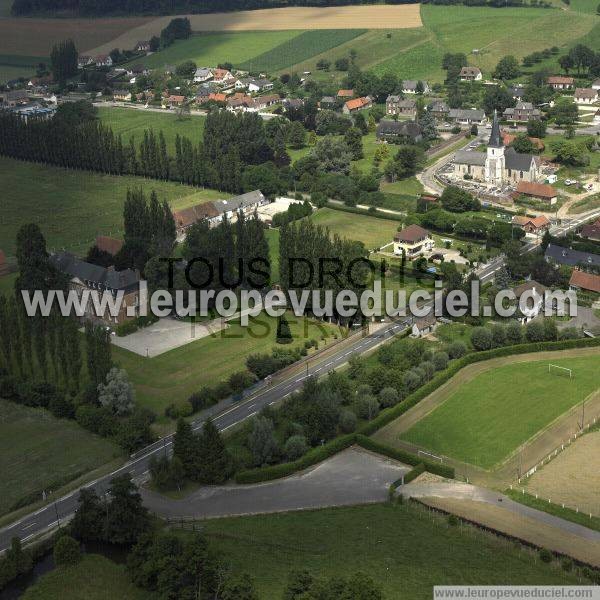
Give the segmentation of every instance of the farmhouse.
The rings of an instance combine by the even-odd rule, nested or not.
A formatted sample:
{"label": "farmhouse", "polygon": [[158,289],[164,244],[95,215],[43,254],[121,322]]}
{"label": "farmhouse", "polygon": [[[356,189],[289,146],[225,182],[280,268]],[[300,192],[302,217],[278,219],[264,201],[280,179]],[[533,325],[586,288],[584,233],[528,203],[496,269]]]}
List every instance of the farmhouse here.
{"label": "farmhouse", "polygon": [[476,180],[499,186],[504,183],[517,183],[522,180],[534,182],[538,179],[540,162],[539,157],[533,155],[517,153],[512,147],[506,148],[502,140],[497,114],[495,113],[490,137],[486,153],[474,151],[459,151],[455,153],[454,162],[454,176],[461,179],[466,175]]}
{"label": "farmhouse", "polygon": [[576,88],[574,95],[575,102],[579,104],[593,104],[598,101],[598,90],[591,88]]}
{"label": "farmhouse", "polygon": [[379,123],[376,130],[376,137],[379,141],[383,141],[397,143],[419,143],[422,139],[422,131],[420,126],[414,121],[400,121],[386,120],[382,119]]}
{"label": "farmhouse", "polygon": [[394,235],[394,254],[401,256],[404,254],[407,259],[412,260],[430,251],[434,248],[435,244],[430,232],[416,224],[412,224]]}
{"label": "farmhouse", "polygon": [[530,280],[512,289],[517,301],[520,304],[522,296],[526,295],[523,299],[523,308],[519,312],[515,313],[516,317],[523,326],[540,315],[545,303],[544,295],[548,288],[534,280]]}
{"label": "farmhouse", "polygon": [[255,190],[226,200],[219,200],[212,203],[217,211],[219,216],[214,218],[217,222],[222,220],[224,216],[229,219],[234,218],[239,210],[246,214],[251,214],[256,209],[262,205],[268,203],[267,200],[260,190]]}
{"label": "farmhouse", "polygon": [[569,290],[579,291],[581,290],[600,294],[600,275],[588,273],[576,269],[572,272],[569,284]]}
{"label": "farmhouse", "polygon": [[574,250],[570,248],[549,244],[544,255],[547,262],[574,267],[579,267],[584,270],[589,269],[594,269],[596,270],[600,268],[600,255]]}
{"label": "farmhouse", "polygon": [[480,125],[485,123],[487,119],[484,111],[479,109],[450,109],[448,115],[448,120],[464,125],[471,125],[473,124]]}
{"label": "farmhouse", "polygon": [[459,77],[461,81],[480,81],[482,78],[482,73],[480,69],[476,67],[464,66],[459,73]]}
{"label": "farmhouse", "polygon": [[429,334],[433,332],[437,325],[437,320],[432,311],[428,315],[415,321],[412,327],[412,336],[417,337],[421,337]]}
{"label": "farmhouse", "polygon": [[522,195],[544,201],[551,205],[556,203],[558,194],[557,190],[550,185],[525,181],[519,181],[516,191],[517,195]]}
{"label": "farmhouse", "polygon": [[60,252],[50,256],[50,263],[59,271],[70,277],[69,287],[77,292],[80,297],[84,290],[112,293],[114,297],[117,293],[123,293],[123,299],[118,316],[114,317],[108,314],[101,316],[94,314],[93,304],[90,300],[86,306],[84,319],[96,320],[100,318],[107,324],[118,325],[134,317],[126,315],[128,307],[134,307],[138,312],[139,308],[139,291],[140,277],[139,272],[129,269],[122,271],[117,271],[112,267],[106,268],[85,262],[66,252]]}
{"label": "farmhouse", "polygon": [[389,115],[397,115],[408,116],[412,118],[416,115],[416,101],[413,99],[403,99],[399,96],[395,95],[389,95],[386,100],[386,113]]}
{"label": "farmhouse", "polygon": [[371,98],[367,96],[346,101],[343,107],[343,114],[350,114],[354,113],[371,108],[372,106],[372,102]]}
{"label": "farmhouse", "polygon": [[428,83],[424,81],[406,80],[402,82],[402,92],[405,94],[412,94],[421,93],[426,94],[430,92],[430,87]]}
{"label": "farmhouse", "polygon": [[113,93],[113,100],[116,101],[127,102],[131,101],[132,97],[131,91],[127,90],[114,90]]}
{"label": "farmhouse", "polygon": [[594,241],[600,241],[600,218],[593,223],[585,224],[582,228],[580,233],[580,237]]}
{"label": "farmhouse", "polygon": [[539,109],[533,107],[533,103],[529,102],[518,101],[515,107],[505,109],[503,115],[506,120],[517,122],[526,122],[530,120],[539,120],[541,117],[541,113]]}
{"label": "farmhouse", "polygon": [[556,90],[571,89],[574,87],[574,78],[566,76],[551,76],[546,80],[549,86]]}
{"label": "farmhouse", "polygon": [[8,274],[9,272],[9,267],[4,253],[0,248],[0,277]]}
{"label": "farmhouse", "polygon": [[188,208],[173,212],[173,217],[175,222],[177,239],[179,241],[183,240],[188,229],[195,223],[203,219],[206,219],[210,221],[218,217],[219,213],[212,202],[206,202]]}

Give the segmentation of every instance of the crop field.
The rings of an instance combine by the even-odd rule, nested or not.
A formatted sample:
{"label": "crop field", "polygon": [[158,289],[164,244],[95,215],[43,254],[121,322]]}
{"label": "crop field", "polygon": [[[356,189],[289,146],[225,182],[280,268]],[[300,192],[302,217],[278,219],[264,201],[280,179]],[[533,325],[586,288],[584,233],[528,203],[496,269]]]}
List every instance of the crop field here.
{"label": "crop field", "polygon": [[160,199],[166,198],[174,209],[183,208],[209,200],[228,197],[228,195],[211,190],[204,190],[172,182],[151,181],[133,176],[114,176],[88,172],[76,171],[0,157],[0,186],[3,190],[2,203],[2,218],[0,222],[0,246],[9,256],[14,254],[16,232],[21,225],[32,222],[38,224],[46,238],[49,249],[65,248],[71,251],[84,253],[98,234],[119,236],[122,229],[122,209],[127,189],[142,186],[148,194],[155,188]]}
{"label": "crop field", "polygon": [[42,62],[48,64],[49,60],[48,58],[41,56],[7,55],[2,54],[0,57],[0,82],[5,82],[15,78],[34,75],[36,71],[36,65]]}
{"label": "crop field", "polygon": [[[113,346],[113,360],[126,370],[135,387],[137,399],[140,404],[162,415],[167,404],[182,402],[205,385],[215,385],[233,373],[245,369],[245,359],[253,353],[269,353],[276,344],[276,319],[265,314],[255,319],[251,319],[248,327],[242,327],[239,323],[231,322],[228,328],[209,336],[153,358],[146,358]],[[294,343],[285,347],[290,348],[302,345],[307,338],[320,340],[322,336],[328,337],[337,331],[334,327],[295,316],[291,313],[287,316]]]}
{"label": "crop field", "polygon": [[255,578],[260,598],[281,598],[290,570],[305,570],[322,577],[349,577],[358,571],[367,573],[382,586],[384,597],[396,600],[430,600],[433,585],[558,584],[575,581],[575,576],[546,566],[529,552],[500,539],[469,528],[449,528],[445,518],[431,516],[428,512],[406,503],[400,506],[383,504],[209,520],[202,523],[209,542],[229,556],[234,572],[251,572]]}
{"label": "crop field", "polygon": [[125,144],[133,136],[137,144],[143,139],[144,131],[152,129],[157,134],[162,131],[170,153],[174,154],[175,139],[177,134],[189,138],[195,145],[202,140],[205,118],[201,116],[189,116],[180,120],[175,113],[160,113],[128,108],[115,108],[99,107],[99,116],[103,123],[111,127],[114,133],[121,136]]}
{"label": "crop field", "polygon": [[442,403],[402,434],[400,438],[422,447],[483,468],[489,469],[506,458],[522,444],[598,389],[599,383],[597,373],[598,355],[551,360],[554,364],[573,369],[573,378],[559,374],[548,374],[548,361],[523,362],[503,365],[481,372],[468,381],[463,381],[459,390],[454,392]]}
{"label": "crop field", "polygon": [[54,490],[81,475],[109,462],[120,454],[118,447],[112,443],[81,428],[73,421],[56,419],[46,410],[27,407],[0,399],[0,471],[3,475],[0,479],[0,515],[8,512],[14,504],[23,498],[33,494],[41,496],[42,490]]}

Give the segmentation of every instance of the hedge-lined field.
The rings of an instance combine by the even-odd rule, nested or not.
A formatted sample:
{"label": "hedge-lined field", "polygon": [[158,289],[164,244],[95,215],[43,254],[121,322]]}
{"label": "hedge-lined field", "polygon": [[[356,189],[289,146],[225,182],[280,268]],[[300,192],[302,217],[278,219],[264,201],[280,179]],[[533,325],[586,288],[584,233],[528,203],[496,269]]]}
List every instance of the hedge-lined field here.
{"label": "hedge-lined field", "polygon": [[552,363],[573,369],[574,378],[554,373],[548,374],[548,361],[541,361],[511,364],[495,368],[479,374],[462,385],[460,390],[402,435],[401,438],[425,448],[483,468],[489,468],[496,464],[570,408],[578,404],[599,386],[597,370],[598,355],[587,357],[552,359]]}

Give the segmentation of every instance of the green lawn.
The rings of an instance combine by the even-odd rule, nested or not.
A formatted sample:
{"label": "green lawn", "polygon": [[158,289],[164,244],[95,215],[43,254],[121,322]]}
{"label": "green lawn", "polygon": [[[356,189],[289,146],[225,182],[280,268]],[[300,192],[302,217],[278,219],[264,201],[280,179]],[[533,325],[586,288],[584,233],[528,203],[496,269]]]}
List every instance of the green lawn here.
{"label": "green lawn", "polygon": [[[0,54],[0,82],[5,82],[20,77],[28,77],[34,75],[36,71],[36,66],[41,62],[48,64],[49,59],[45,57],[20,55]],[[2,12],[5,5],[2,2],[7,0],[0,0],[0,17],[2,17]]]}
{"label": "green lawn", "polygon": [[230,561],[234,572],[249,572],[254,576],[261,600],[281,598],[290,570],[305,569],[318,576],[348,577],[358,571],[367,573],[382,586],[385,598],[389,600],[431,600],[433,585],[491,585],[576,584],[576,575],[568,574],[534,559],[532,554],[504,541],[469,528],[448,527],[446,519],[431,516],[427,511],[406,504],[399,506],[380,504],[374,505],[211,520],[203,522],[205,532],[214,546],[225,553]]}
{"label": "green lawn", "polygon": [[235,65],[245,63],[302,34],[302,30],[289,30],[287,31],[233,32],[212,32],[195,34],[187,40],[178,41],[166,49],[144,58],[141,62],[149,67],[155,68],[168,64],[178,64],[187,60],[192,60],[199,66],[215,66],[222,63],[229,62]]}
{"label": "green lawn", "polygon": [[276,284],[279,280],[279,229],[267,229],[265,233],[269,247],[271,266],[271,282]]}
{"label": "green lawn", "polygon": [[52,599],[71,600],[105,600],[109,598],[123,600],[151,600],[155,595],[136,587],[131,581],[125,565],[120,565],[100,555],[90,554],[83,556],[79,564],[65,567],[58,568],[44,575],[30,588],[22,596],[22,600],[48,600]]}
{"label": "green lawn", "polygon": [[400,222],[327,208],[321,208],[310,217],[315,223],[329,228],[330,232],[354,240],[362,241],[368,249],[378,248],[393,241],[394,234],[400,225]]}
{"label": "green lawn", "polygon": [[14,291],[14,282],[17,276],[16,272],[2,277],[0,277],[0,294],[8,295],[12,295]]}
{"label": "green lawn", "polygon": [[0,187],[2,191],[2,217],[0,221],[0,247],[9,255],[14,254],[16,233],[21,225],[32,222],[37,223],[46,237],[49,249],[66,248],[74,252],[84,253],[98,234],[119,236],[122,229],[122,211],[127,189],[142,186],[149,194],[152,189],[156,190],[160,198],[166,198],[173,208],[182,208],[206,201],[228,196],[212,190],[204,190],[172,182],[164,182],[129,176],[115,176],[70,170],[0,157]]}
{"label": "green lawn", "polygon": [[143,139],[144,131],[151,129],[157,134],[161,130],[166,140],[169,153],[174,155],[175,139],[177,134],[189,138],[195,145],[202,140],[205,118],[201,116],[191,116],[181,120],[174,114],[164,113],[127,108],[114,108],[102,107],[98,109],[101,121],[111,127],[115,134],[121,135],[125,144],[133,135],[137,144]]}
{"label": "green lawn", "polygon": [[588,197],[578,201],[571,206],[569,212],[577,214],[592,210],[596,208],[600,208],[600,194],[596,194]]}
{"label": "green lawn", "polygon": [[53,490],[102,465],[109,462],[120,454],[118,447],[112,443],[81,428],[73,421],[56,419],[46,410],[26,407],[0,399],[0,471],[3,475],[0,479],[0,514],[6,513],[20,500],[32,495],[41,500],[42,490]]}
{"label": "green lawn", "polygon": [[[276,319],[265,314],[251,320],[248,328],[232,321],[229,328],[153,358],[146,358],[113,346],[113,359],[118,365],[126,370],[135,387],[137,400],[143,405],[162,415],[167,404],[183,402],[194,392],[199,391],[201,387],[215,385],[233,373],[245,369],[245,360],[252,353],[269,353],[275,345]],[[302,346],[305,340],[313,338],[320,340],[322,335],[328,336],[337,330],[323,323],[297,318],[289,312],[288,319],[295,343],[286,347]]]}
{"label": "green lawn", "polygon": [[485,468],[489,468],[501,461],[534,435],[598,388],[598,356],[552,360],[555,364],[573,369],[573,379],[557,374],[548,375],[548,361],[539,361],[501,366],[482,373],[462,385],[461,389],[405,433],[402,438],[433,451]]}

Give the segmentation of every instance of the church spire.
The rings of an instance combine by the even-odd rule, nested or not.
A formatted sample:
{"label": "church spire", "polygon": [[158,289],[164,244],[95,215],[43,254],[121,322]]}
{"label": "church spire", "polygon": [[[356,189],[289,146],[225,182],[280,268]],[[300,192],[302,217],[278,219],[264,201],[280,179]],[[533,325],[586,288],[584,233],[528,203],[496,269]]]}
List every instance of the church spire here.
{"label": "church spire", "polygon": [[503,146],[502,138],[500,132],[500,128],[497,113],[495,109],[494,114],[493,123],[490,138],[488,143],[488,147],[499,148]]}

